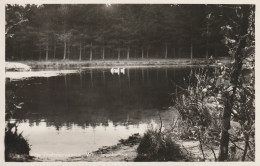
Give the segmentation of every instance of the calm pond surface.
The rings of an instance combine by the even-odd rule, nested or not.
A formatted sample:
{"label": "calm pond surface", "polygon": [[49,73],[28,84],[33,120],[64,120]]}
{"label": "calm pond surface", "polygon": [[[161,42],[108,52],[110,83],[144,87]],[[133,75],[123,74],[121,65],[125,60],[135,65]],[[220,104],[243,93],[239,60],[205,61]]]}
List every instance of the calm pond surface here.
{"label": "calm pond surface", "polygon": [[142,133],[152,124],[156,125],[159,120],[158,113],[160,113],[164,119],[172,120],[176,114],[168,107],[172,105],[173,94],[176,90],[175,84],[184,87],[184,83],[183,78],[189,75],[191,68],[188,67],[184,68],[132,68],[126,69],[124,74],[112,74],[110,69],[85,69],[78,72],[46,78],[31,78],[26,80],[6,81],[6,91],[13,90],[19,101],[25,103],[16,115],[15,120],[20,122],[18,129],[28,141],[31,146],[30,155],[42,158],[60,158],[80,155],[89,153],[103,146],[109,146],[117,144],[119,139],[126,138],[132,134],[137,133]]}

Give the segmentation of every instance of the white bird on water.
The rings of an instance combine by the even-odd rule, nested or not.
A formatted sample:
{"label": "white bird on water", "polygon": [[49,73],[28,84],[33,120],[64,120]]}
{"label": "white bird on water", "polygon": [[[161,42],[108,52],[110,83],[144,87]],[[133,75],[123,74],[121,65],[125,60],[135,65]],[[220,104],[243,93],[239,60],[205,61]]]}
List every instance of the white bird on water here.
{"label": "white bird on water", "polygon": [[113,74],[115,73],[120,74],[120,73],[125,74],[125,68],[111,68],[110,72]]}

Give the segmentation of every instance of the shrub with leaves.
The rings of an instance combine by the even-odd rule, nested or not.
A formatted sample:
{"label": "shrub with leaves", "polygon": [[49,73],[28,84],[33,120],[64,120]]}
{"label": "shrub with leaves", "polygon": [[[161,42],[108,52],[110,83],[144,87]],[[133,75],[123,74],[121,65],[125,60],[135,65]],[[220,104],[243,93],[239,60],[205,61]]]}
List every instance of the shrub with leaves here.
{"label": "shrub with leaves", "polygon": [[137,149],[138,154],[135,160],[136,161],[182,161],[187,160],[187,158],[182,152],[179,145],[175,143],[175,142],[168,132],[161,132],[160,130],[154,129],[149,129],[144,135],[142,138],[140,143]]}
{"label": "shrub with leaves", "polygon": [[[224,108],[230,97],[233,93],[233,86],[230,79],[230,67],[228,66],[219,65],[212,74],[207,70],[200,70],[196,73],[191,73],[190,78],[194,83],[189,86],[184,94],[180,96],[175,105],[181,116],[182,120],[186,122],[187,130],[183,133],[187,137],[187,133],[190,133],[189,138],[200,140],[202,144],[211,149],[213,153],[213,146],[219,145],[219,134],[221,131],[221,117],[222,117]],[[231,117],[232,125],[229,131],[232,143],[237,146],[234,142],[245,141],[245,148],[236,147],[242,149],[246,152],[249,147],[250,150],[249,154],[253,154],[248,158],[254,158],[254,124],[255,110],[254,101],[255,103],[254,94],[254,70],[248,71],[248,67],[244,69],[247,71],[245,75],[241,74],[240,80],[241,84],[238,84],[233,106],[232,107],[232,115]],[[245,67],[251,66],[252,69],[253,64],[246,63]],[[241,160],[245,160],[245,156],[243,155]],[[250,147],[251,143],[252,147]]]}
{"label": "shrub with leaves", "polygon": [[15,96],[14,90],[7,90],[6,93],[6,112],[5,116],[6,120],[5,133],[5,160],[8,161],[16,161],[17,154],[20,155],[29,155],[30,150],[30,146],[27,140],[23,137],[22,133],[18,133],[18,124],[16,120],[14,123],[13,119],[15,114],[20,111],[24,103],[22,102],[18,102],[19,99]]}
{"label": "shrub with leaves", "polygon": [[[214,150],[216,146],[219,146],[220,142],[220,135],[222,127],[222,122],[221,122],[225,106],[226,106],[231,95],[233,95],[233,89],[234,85],[232,84],[230,79],[231,67],[219,64],[212,73],[207,69],[201,69],[196,72],[192,72],[188,80],[192,82],[188,87],[187,91],[178,98],[175,103],[175,107],[178,111],[182,119],[182,126],[184,123],[187,129],[185,130],[180,129],[181,138],[200,140],[202,154],[203,152],[203,147],[208,148],[213,152],[216,161],[217,157]],[[250,160],[254,160],[254,151],[255,141],[254,137],[255,127],[254,129],[255,121],[255,101],[254,78],[253,61],[250,66],[248,61],[245,66],[246,74],[247,75],[241,74],[239,84],[237,85],[237,89],[235,93],[234,105],[230,106],[232,107],[231,126],[229,130],[231,145],[238,149],[244,151],[240,157],[241,160],[245,160],[246,156]],[[244,148],[238,146],[235,142],[240,143],[244,141],[245,143]],[[251,70],[249,72],[248,70],[249,65]],[[247,152],[249,148],[249,154]]]}
{"label": "shrub with leaves", "polygon": [[218,67],[213,70],[209,68],[201,69],[197,71],[192,71],[189,77],[189,85],[187,89],[175,102],[175,108],[179,113],[182,119],[182,129],[185,124],[186,130],[180,131],[181,138],[191,139],[200,141],[200,148],[205,161],[204,151],[203,147],[209,148],[213,153],[216,161],[216,155],[214,150],[215,146],[219,145],[220,121],[221,114],[223,113],[223,106],[221,101],[226,99],[219,92],[223,90],[223,89],[227,89],[230,84],[228,80],[224,81],[224,77],[219,77],[219,75],[225,68]]}
{"label": "shrub with leaves", "polygon": [[14,127],[15,129],[14,133],[11,129],[6,130],[5,133],[5,160],[8,161],[12,161],[12,155],[18,155],[16,154],[23,155],[29,155],[30,147],[29,143],[28,142],[22,135],[22,133],[18,134],[16,128],[18,127]]}
{"label": "shrub with leaves", "polygon": [[[224,35],[223,43],[225,43],[228,49],[228,53],[234,61],[229,65],[225,66],[218,62],[215,72],[212,74],[206,74],[200,73],[192,75],[195,80],[195,84],[191,84],[184,95],[177,100],[176,107],[182,117],[189,125],[195,136],[199,141],[207,147],[212,140],[220,145],[218,160],[221,161],[236,159],[233,157],[237,150],[242,151],[242,155],[235,158],[243,161],[248,160],[254,160],[255,138],[254,134],[255,128],[255,76],[254,72],[255,64],[255,53],[254,16],[255,6],[251,5],[240,5],[242,6],[230,7],[225,6],[228,18],[229,16],[232,21],[227,21],[221,28],[222,32]],[[220,133],[220,136],[213,134],[213,132]],[[241,148],[241,142],[244,142],[244,146]]]}

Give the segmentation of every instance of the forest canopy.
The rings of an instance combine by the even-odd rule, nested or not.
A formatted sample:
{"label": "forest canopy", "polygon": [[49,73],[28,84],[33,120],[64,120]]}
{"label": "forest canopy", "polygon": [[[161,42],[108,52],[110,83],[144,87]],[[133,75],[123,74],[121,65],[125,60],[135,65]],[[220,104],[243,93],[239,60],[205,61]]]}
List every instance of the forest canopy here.
{"label": "forest canopy", "polygon": [[77,4],[73,5],[57,4],[31,5],[6,5],[6,60],[31,60],[68,59],[81,60],[104,59],[119,59],[148,58],[207,58],[211,56],[216,57],[228,57],[228,50],[223,43],[224,35],[221,29],[222,25],[227,25],[227,22],[232,22],[234,12],[230,12],[230,8],[236,8],[236,5],[200,5],[144,4],[114,4],[110,5],[102,4]]}

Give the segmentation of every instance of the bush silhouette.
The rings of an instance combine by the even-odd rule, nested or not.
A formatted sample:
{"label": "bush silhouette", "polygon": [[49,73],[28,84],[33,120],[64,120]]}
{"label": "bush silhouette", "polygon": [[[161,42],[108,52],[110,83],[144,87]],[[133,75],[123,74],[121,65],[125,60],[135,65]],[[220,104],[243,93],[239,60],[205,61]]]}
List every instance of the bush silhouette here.
{"label": "bush silhouette", "polygon": [[146,132],[142,138],[140,143],[137,149],[138,154],[135,160],[136,161],[181,161],[186,160],[185,156],[183,155],[179,145],[174,142],[169,134],[160,132],[160,131],[150,129]]}

